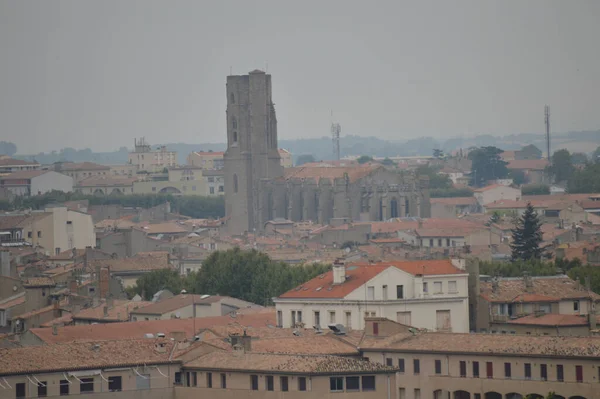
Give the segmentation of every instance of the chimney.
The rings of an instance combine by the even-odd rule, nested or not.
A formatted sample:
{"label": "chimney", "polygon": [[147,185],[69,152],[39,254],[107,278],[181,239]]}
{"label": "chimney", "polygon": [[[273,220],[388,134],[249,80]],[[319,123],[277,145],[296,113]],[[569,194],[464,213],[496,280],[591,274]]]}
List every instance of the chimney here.
{"label": "chimney", "polygon": [[57,324],[53,324],[52,327],[52,335],[58,335],[58,328]]}
{"label": "chimney", "polygon": [[524,272],[523,277],[524,282],[525,286],[525,291],[529,293],[533,292],[533,282],[531,276],[526,272]]}
{"label": "chimney", "polygon": [[499,282],[498,277],[494,276],[492,279],[492,292],[495,293],[498,291],[499,286]]}
{"label": "chimney", "polygon": [[109,268],[105,267],[104,267],[100,269],[99,274],[99,297],[102,298],[107,298],[107,297],[109,293],[109,286],[110,272]]}
{"label": "chimney", "polygon": [[247,335],[246,329],[245,331],[244,329],[244,334],[240,336],[239,334],[230,334],[229,336],[231,343],[232,347],[235,349],[243,349],[243,353],[252,351],[251,350],[251,336]]}
{"label": "chimney", "polygon": [[186,337],[185,334],[185,332],[181,331],[174,331],[172,333],[171,331],[171,336],[175,342],[184,342]]}
{"label": "chimney", "polygon": [[346,269],[344,263],[341,259],[336,259],[333,264],[332,266],[333,276],[333,284],[340,284],[344,283],[346,278],[345,273]]}
{"label": "chimney", "polygon": [[69,291],[72,293],[77,293],[78,283],[76,279],[73,279],[69,281]]}

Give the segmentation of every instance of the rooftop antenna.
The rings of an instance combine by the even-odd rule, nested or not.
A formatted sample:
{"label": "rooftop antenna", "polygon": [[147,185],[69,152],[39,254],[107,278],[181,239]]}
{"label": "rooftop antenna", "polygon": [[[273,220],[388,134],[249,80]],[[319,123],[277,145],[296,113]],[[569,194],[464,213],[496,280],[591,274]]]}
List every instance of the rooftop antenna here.
{"label": "rooftop antenna", "polygon": [[551,163],[550,134],[550,107],[547,105],[545,105],[545,122],[546,134],[547,154],[547,158],[549,163]]}
{"label": "rooftop antenna", "polygon": [[332,121],[331,126],[331,133],[332,137],[333,149],[334,160],[340,160],[340,139],[341,127],[339,123],[333,123],[333,111],[331,111],[331,117]]}

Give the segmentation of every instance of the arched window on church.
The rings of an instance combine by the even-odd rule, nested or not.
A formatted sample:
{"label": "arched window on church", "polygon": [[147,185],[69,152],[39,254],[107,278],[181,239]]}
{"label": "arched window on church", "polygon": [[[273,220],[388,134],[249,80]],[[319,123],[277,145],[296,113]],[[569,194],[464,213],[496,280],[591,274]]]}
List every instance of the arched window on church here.
{"label": "arched window on church", "polygon": [[237,120],[234,115],[233,117],[232,115],[232,127],[233,129],[237,129]]}
{"label": "arched window on church", "polygon": [[410,213],[409,200],[407,197],[405,200],[405,216],[408,217],[410,216]]}
{"label": "arched window on church", "polygon": [[267,220],[273,220],[273,195],[271,191],[268,192],[267,201]]}
{"label": "arched window on church", "polygon": [[238,178],[237,174],[234,174],[233,177],[234,194],[238,192]]}
{"label": "arched window on church", "polygon": [[380,199],[379,202],[379,220],[382,221],[384,220],[383,209],[383,199]]}
{"label": "arched window on church", "polygon": [[236,144],[237,144],[238,140],[238,134],[235,130],[233,133],[233,143]]}
{"label": "arched window on church", "polygon": [[230,102],[233,104],[235,104],[235,97],[233,92],[231,93],[230,94]]}
{"label": "arched window on church", "polygon": [[390,206],[391,218],[397,218],[399,217],[398,206],[398,202],[396,198],[393,198],[390,203]]}

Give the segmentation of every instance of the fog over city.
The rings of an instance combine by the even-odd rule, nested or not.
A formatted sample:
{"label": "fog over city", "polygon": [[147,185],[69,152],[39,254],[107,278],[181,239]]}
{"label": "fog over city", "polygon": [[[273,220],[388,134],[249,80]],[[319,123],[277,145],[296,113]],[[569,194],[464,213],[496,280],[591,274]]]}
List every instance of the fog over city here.
{"label": "fog over city", "polygon": [[258,68],[272,74],[280,140],[328,135],[332,118],[343,125],[343,133],[391,140],[485,134],[542,133],[544,104],[552,105],[553,132],[596,130],[600,125],[598,102],[600,59],[597,42],[600,35],[600,1],[486,1],[375,1],[306,1],[302,2],[260,1],[209,2],[205,1],[0,1],[0,123],[1,139],[15,143],[22,155],[71,147],[107,151],[132,145],[132,138],[145,136],[152,144],[180,142],[187,143],[226,142],[225,76],[231,73],[241,75]]}

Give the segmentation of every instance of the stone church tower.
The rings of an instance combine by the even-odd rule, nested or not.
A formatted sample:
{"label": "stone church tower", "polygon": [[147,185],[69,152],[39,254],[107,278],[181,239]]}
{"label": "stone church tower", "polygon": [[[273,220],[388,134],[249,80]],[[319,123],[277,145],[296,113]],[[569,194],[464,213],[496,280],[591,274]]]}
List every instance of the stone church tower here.
{"label": "stone church tower", "polygon": [[229,234],[235,235],[262,230],[261,221],[261,188],[265,182],[283,176],[283,171],[278,150],[277,123],[271,89],[271,76],[256,69],[247,75],[227,77],[226,91],[227,99],[227,149],[224,156],[225,208]]}

